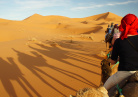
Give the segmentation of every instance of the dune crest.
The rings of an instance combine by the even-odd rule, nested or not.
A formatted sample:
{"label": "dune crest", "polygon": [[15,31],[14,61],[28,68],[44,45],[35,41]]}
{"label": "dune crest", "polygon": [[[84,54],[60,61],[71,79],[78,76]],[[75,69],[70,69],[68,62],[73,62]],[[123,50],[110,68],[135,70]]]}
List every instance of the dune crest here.
{"label": "dune crest", "polygon": [[117,19],[121,19],[122,17],[110,12],[106,12],[108,13],[104,13],[92,16],[86,18],[90,18],[93,19],[97,21],[102,19],[108,21],[113,21]]}
{"label": "dune crest", "polygon": [[24,22],[35,23],[49,23],[53,22],[52,23],[56,22],[60,21],[58,22],[69,19],[68,17],[55,15],[44,16],[37,14],[35,14],[23,20]]}
{"label": "dune crest", "polygon": [[32,14],[34,15],[27,17],[29,18],[27,18],[23,20],[33,19],[42,18],[44,16],[37,14]]}

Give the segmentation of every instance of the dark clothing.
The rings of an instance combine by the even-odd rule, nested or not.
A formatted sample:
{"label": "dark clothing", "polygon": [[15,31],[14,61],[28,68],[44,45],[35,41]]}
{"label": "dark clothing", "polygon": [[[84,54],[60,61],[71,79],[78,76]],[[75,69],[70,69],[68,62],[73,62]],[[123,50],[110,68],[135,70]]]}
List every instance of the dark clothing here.
{"label": "dark clothing", "polygon": [[[119,55],[119,62],[120,62],[119,64],[118,71],[134,71],[138,70],[138,53],[129,43],[126,39],[122,40],[120,39],[122,38],[118,38],[115,42],[113,48],[111,59],[116,61]],[[134,46],[138,49],[138,35],[134,36],[129,36],[128,39],[132,42]]]}

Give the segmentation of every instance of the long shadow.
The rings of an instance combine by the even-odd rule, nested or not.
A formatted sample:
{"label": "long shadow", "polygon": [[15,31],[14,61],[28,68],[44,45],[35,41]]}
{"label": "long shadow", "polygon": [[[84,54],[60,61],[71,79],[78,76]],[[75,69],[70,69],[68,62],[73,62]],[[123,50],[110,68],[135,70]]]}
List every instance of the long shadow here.
{"label": "long shadow", "polygon": [[[72,53],[69,57],[71,59],[73,59],[81,62],[86,63],[90,65],[92,65],[96,67],[100,68],[100,66],[93,64],[87,61],[90,61],[95,62],[95,60],[91,60],[87,58],[77,55]],[[88,56],[87,54],[83,54],[83,55],[87,55]],[[80,54],[82,53],[77,53]],[[76,57],[77,57],[77,58],[76,59]],[[80,59],[77,59],[78,58]],[[81,59],[82,59],[82,60],[81,61]],[[83,61],[84,60],[86,61]]]}
{"label": "long shadow", "polygon": [[[92,50],[95,50],[95,47],[98,47],[99,44],[103,45],[103,43],[97,42],[95,43],[94,41],[93,43],[89,42],[85,43],[85,45],[88,44],[86,45],[91,44],[90,48],[91,47],[89,50],[85,48],[87,48],[88,47],[84,48],[85,50],[82,50],[83,46],[82,48],[76,48],[78,47],[77,44],[78,44],[80,43],[76,41],[76,43],[75,41],[76,46],[74,47],[70,45],[72,44],[66,41],[68,40],[63,40],[65,41],[57,41],[58,45],[59,44],[64,48],[75,50],[79,50],[78,49],[81,51],[89,52],[92,51],[95,53],[88,53],[90,54],[86,53],[82,53],[78,52],[77,53],[78,54],[92,57],[96,58],[100,60],[101,60],[104,58],[97,55],[97,54],[101,53],[99,51],[99,53]],[[96,63],[94,62],[98,62],[97,61],[83,57],[79,56],[77,56],[77,59],[79,57],[79,59],[85,59],[83,60],[87,61],[88,64],[101,68],[102,67],[94,64],[89,63],[90,61]],[[103,48],[105,47],[100,47],[101,51],[102,49]],[[74,53],[75,53],[77,52],[73,51],[71,52]],[[72,54],[72,56],[75,56],[75,54],[74,55]],[[82,62],[82,60],[77,60],[80,61]],[[82,44],[84,44],[83,42]],[[69,44],[70,46],[68,46]]]}
{"label": "long shadow", "polygon": [[[61,69],[54,66],[49,65],[49,67],[63,74],[89,85],[93,87],[98,87],[90,81],[89,80],[75,73],[69,71]],[[74,75],[80,77],[81,79],[78,78],[73,76],[72,75]],[[70,74],[72,74],[71,76]],[[81,79],[83,79],[82,81]],[[84,82],[83,80],[85,80]],[[70,73],[68,74],[68,73]],[[86,82],[85,82],[86,81]]]}
{"label": "long shadow", "polygon": [[37,51],[46,56],[59,61],[67,64],[78,68],[86,71],[97,75],[101,75],[100,74],[92,71],[79,66],[73,64],[64,60],[65,59],[70,58],[74,59],[73,58],[66,55],[68,52],[68,51],[63,50],[59,48],[54,49],[56,48],[54,47],[50,47],[38,44],[36,45],[38,45],[45,49],[46,50],[39,49],[29,46],[31,48]]}
{"label": "long shadow", "polygon": [[[70,42],[69,40],[56,41],[56,43],[57,43],[62,46],[63,48],[67,48],[68,49],[78,50],[79,49],[80,51],[84,51],[87,52],[90,51],[92,49],[88,50],[88,48],[87,49],[83,49],[83,45],[80,45],[85,43],[82,43],[82,41],[81,41],[81,44],[80,43],[79,41],[72,40],[72,42]],[[90,42],[89,44],[91,44]],[[86,43],[86,42],[85,42]]]}
{"label": "long shadow", "polygon": [[[87,79],[83,77],[78,74],[65,70],[62,69],[54,66],[52,65],[47,64],[47,68],[48,67],[57,71],[68,76],[73,78],[84,83],[89,85],[93,87],[97,87],[97,85],[96,85]],[[47,51],[50,51],[46,49],[47,50],[43,50],[35,48],[28,46],[33,49],[34,49],[39,52],[43,54],[44,54],[44,55],[49,57],[49,53],[50,55],[52,54],[56,55],[53,57],[55,58],[53,59],[58,60],[58,59],[55,59],[56,58],[57,58],[56,54],[57,55],[57,53],[58,52],[60,53],[60,56],[58,58],[65,55],[62,55],[62,54],[64,51],[63,52],[61,51],[57,51],[52,52],[47,53]],[[68,59],[68,56],[66,56],[62,58],[66,58],[67,57]],[[44,45],[40,45],[38,46],[42,46],[42,49]],[[65,62],[61,60],[60,60],[58,61]],[[89,72],[87,69],[82,69],[88,71]],[[92,73],[94,72],[89,71]],[[96,73],[99,75],[101,74]],[[73,77],[75,76],[78,76],[76,77]],[[80,80],[82,79],[83,79],[84,80]],[[66,50],[65,52],[67,52]],[[73,76],[72,75],[73,75],[75,75]],[[79,78],[78,78],[77,77],[79,77]],[[81,79],[79,79],[80,78],[81,78]]]}
{"label": "long shadow", "polygon": [[14,61],[13,58],[9,57],[7,58],[8,60],[8,62],[4,60],[1,58],[0,59],[0,78],[3,85],[5,89],[10,97],[17,97],[17,95],[15,91],[14,86],[12,84],[11,80],[14,80],[18,82],[19,84],[29,96],[29,97],[33,97],[33,96],[22,82],[20,79],[22,79],[29,88],[39,97],[41,97],[40,95],[30,84],[23,76],[23,75],[17,65]]}
{"label": "long shadow", "polygon": [[70,89],[74,91],[78,91],[76,90],[60,81],[57,79],[53,77],[47,73],[37,67],[49,67],[50,65],[46,63],[46,60],[40,55],[36,52],[32,52],[35,56],[36,57],[32,56],[31,56],[27,54],[21,52],[14,49],[13,50],[17,53],[19,62],[28,69],[36,76],[43,82],[50,87],[59,93],[64,96],[67,96],[65,94],[60,91],[56,88],[43,78],[42,78],[40,74],[36,73],[39,72],[45,75],[46,76],[47,76],[53,80],[54,80],[63,86]]}
{"label": "long shadow", "polygon": [[[95,50],[100,47],[97,46],[102,45],[100,48],[101,50],[105,49],[105,43],[99,42],[86,42],[82,41],[84,42],[80,41],[82,42],[78,41],[73,41],[73,43],[72,43],[67,40],[64,40],[60,41],[56,41],[56,43],[58,43],[61,47],[74,50],[78,50],[79,49],[81,51],[83,51],[87,53],[88,52],[89,52],[93,51],[95,55],[96,51],[95,53]],[[43,42],[46,44],[48,43]],[[86,54],[89,55],[91,54]]]}
{"label": "long shadow", "polygon": [[[63,70],[64,69],[59,68],[52,65],[46,64],[47,67],[51,68],[51,69],[55,70],[61,73],[64,74],[67,76],[71,77],[72,78],[76,79],[77,80],[94,87],[98,87],[94,84],[91,81],[87,80],[87,79],[77,74],[69,71],[71,71]],[[47,75],[47,73],[44,72],[39,69],[38,71],[40,71],[42,73],[48,76],[50,75]],[[74,75],[80,77],[81,79],[83,79],[83,80],[80,80],[80,79],[71,75]],[[55,78],[49,77],[53,79]],[[84,82],[83,80],[85,80]],[[85,82],[86,81],[86,82]],[[65,86],[65,85],[64,85]]]}
{"label": "long shadow", "polygon": [[103,60],[103,57],[99,56],[95,54],[96,55],[92,55],[93,57],[98,59]]}
{"label": "long shadow", "polygon": [[[99,56],[96,54],[89,54],[79,53],[77,54],[81,54],[87,56],[88,56],[99,59],[100,60],[104,59],[102,58],[104,57]],[[89,59],[82,57],[83,58],[79,57],[82,59],[89,61],[96,62],[95,60]],[[94,66],[99,67],[101,66],[94,65]]]}
{"label": "long shadow", "polygon": [[[68,58],[73,59],[81,62],[86,63],[90,65],[93,65],[94,66],[100,68],[100,66],[96,65],[95,64],[92,64],[92,62],[96,62],[95,60],[89,59],[85,57],[79,56],[79,55],[92,56],[91,54],[84,54],[84,53],[79,53],[77,52],[77,55],[75,51],[72,51],[73,52],[65,56],[68,56]],[[41,47],[46,49],[46,47],[43,45],[42,44],[36,44],[39,45]],[[75,49],[75,50],[78,50],[78,48],[72,48],[72,47],[67,49]],[[63,48],[67,48],[64,45]],[[85,61],[83,61],[84,59]],[[80,54],[78,55],[78,54]],[[92,61],[90,62],[90,61]],[[60,43],[59,43],[60,44]],[[69,45],[69,44],[68,44]],[[83,50],[82,50],[83,51]],[[88,52],[88,51],[87,51]],[[82,59],[82,60],[81,60]]]}

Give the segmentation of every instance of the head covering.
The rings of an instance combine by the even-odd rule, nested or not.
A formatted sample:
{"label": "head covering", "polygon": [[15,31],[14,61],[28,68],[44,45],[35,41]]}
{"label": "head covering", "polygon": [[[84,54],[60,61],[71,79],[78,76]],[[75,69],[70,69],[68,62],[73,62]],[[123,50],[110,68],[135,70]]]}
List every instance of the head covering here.
{"label": "head covering", "polygon": [[118,28],[118,24],[116,24],[115,23],[114,28]]}
{"label": "head covering", "polygon": [[120,38],[123,40],[125,37],[126,39],[128,34],[134,35],[138,35],[137,31],[138,29],[138,18],[133,14],[127,14],[127,15],[123,17],[121,21],[121,25],[119,26],[119,30],[122,32]]}

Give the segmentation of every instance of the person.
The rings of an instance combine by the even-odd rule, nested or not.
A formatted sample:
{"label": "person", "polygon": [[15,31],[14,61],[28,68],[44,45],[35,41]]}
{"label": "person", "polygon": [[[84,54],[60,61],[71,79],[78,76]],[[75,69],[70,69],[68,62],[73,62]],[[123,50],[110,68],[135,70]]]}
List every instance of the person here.
{"label": "person", "polygon": [[119,34],[118,24],[115,24],[114,27],[112,22],[111,25],[112,25],[110,29],[112,29],[111,34],[111,38],[109,44],[109,48],[112,48],[113,45],[115,40],[117,39],[117,37]]}
{"label": "person", "polygon": [[111,44],[112,42],[112,46],[113,46],[116,39],[120,37],[121,33],[121,31],[119,31],[118,24],[115,24],[114,29],[112,41]]}
{"label": "person", "polygon": [[110,29],[112,30],[114,27],[114,23],[112,21]]}
{"label": "person", "polygon": [[104,85],[104,87],[108,90],[112,87],[116,85],[123,80],[128,77],[135,73],[138,69],[138,52],[131,46],[127,40],[128,39],[133,43],[136,48],[138,48],[138,44],[137,46],[138,40],[138,32],[137,34],[138,26],[138,20],[137,16],[136,16],[133,14],[128,14],[122,18],[121,23],[119,27],[120,32],[121,30],[121,34],[120,38],[116,39],[116,40],[113,46],[113,49],[111,57],[111,65],[116,63],[119,57],[119,62],[118,71],[113,75],[108,78]]}
{"label": "person", "polygon": [[119,24],[115,24],[113,29],[112,32],[113,36],[114,34],[119,32],[118,25]]}
{"label": "person", "polygon": [[110,25],[108,25],[107,30],[105,32],[106,34],[111,32],[110,29]]}
{"label": "person", "polygon": [[106,46],[107,48],[107,43],[109,43],[109,47],[110,49],[110,45],[112,37],[111,34],[112,30],[110,26],[111,25],[108,25],[107,30],[104,32],[106,33],[105,38]]}
{"label": "person", "polygon": [[105,42],[107,43],[108,41],[109,45],[109,50],[112,46],[112,44],[111,44],[113,36],[114,28],[114,24],[113,26],[114,23],[112,21],[111,26],[108,25],[107,31],[105,31],[109,33],[106,33],[105,38]]}
{"label": "person", "polygon": [[115,33],[113,36],[112,43],[112,47],[114,44],[115,40],[119,38],[121,34],[120,30],[119,32]]}

